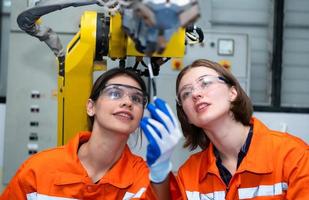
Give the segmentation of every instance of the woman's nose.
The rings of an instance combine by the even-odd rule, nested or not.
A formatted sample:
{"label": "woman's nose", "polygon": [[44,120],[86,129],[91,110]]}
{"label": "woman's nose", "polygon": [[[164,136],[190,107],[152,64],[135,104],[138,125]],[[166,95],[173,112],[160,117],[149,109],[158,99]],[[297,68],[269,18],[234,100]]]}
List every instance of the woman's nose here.
{"label": "woman's nose", "polygon": [[130,97],[128,96],[130,95],[124,95],[124,96],[121,100],[121,106],[123,107],[124,106],[128,107],[132,107],[132,102]]}
{"label": "woman's nose", "polygon": [[203,91],[197,88],[194,88],[192,91],[192,97],[193,101],[195,101],[203,97],[202,92]]}

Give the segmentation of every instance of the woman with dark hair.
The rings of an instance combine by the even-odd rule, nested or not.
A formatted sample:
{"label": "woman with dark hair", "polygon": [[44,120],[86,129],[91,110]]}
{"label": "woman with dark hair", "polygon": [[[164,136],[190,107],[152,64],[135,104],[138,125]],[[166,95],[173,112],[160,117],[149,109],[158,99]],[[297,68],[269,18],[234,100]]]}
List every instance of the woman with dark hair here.
{"label": "woman with dark hair", "polygon": [[[212,61],[200,59],[183,69],[178,76],[176,84],[177,102],[177,112],[185,140],[184,146],[193,150],[200,146],[202,151],[193,155],[180,167],[176,181],[172,174],[168,175],[170,171],[162,170],[164,174],[159,181],[152,180],[160,199],[186,199],[191,200],[212,199],[227,200],[246,199],[309,199],[309,149],[307,144],[296,137],[289,134],[271,130],[256,118],[252,117],[253,109],[250,99],[243,90],[235,77],[227,69]],[[169,133],[169,138],[178,137],[178,128],[176,124],[173,129],[166,127],[160,118],[153,114],[152,119],[158,121],[142,127],[149,141],[148,157],[155,161],[163,158],[168,161],[172,152],[165,153],[164,149],[154,147],[163,142],[164,138],[155,136],[165,131]],[[160,107],[155,110],[149,109],[151,113],[159,112]],[[158,167],[150,165],[147,159],[150,170]]]}
{"label": "woman with dark hair", "polygon": [[90,120],[90,125],[91,132],[87,131],[78,133],[67,145],[48,150],[43,151],[31,157],[23,164],[9,184],[0,198],[4,200],[20,200],[25,199],[29,200],[50,199],[64,200],[75,199],[104,200],[153,199],[149,187],[148,169],[143,159],[131,153],[127,145],[127,141],[129,137],[138,127],[143,114],[144,108],[147,103],[147,96],[145,82],[134,72],[119,68],[114,68],[102,74],[94,83],[90,96],[86,105],[87,113]]}

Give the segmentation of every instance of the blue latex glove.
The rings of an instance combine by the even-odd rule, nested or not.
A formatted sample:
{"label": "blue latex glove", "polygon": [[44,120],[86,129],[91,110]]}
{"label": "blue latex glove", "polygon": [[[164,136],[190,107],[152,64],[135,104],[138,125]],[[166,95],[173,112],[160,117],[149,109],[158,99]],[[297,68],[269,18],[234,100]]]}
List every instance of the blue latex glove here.
{"label": "blue latex glove", "polygon": [[170,159],[173,151],[181,137],[181,132],[179,127],[178,122],[173,113],[171,109],[166,102],[161,99],[157,98],[154,100],[154,104],[148,104],[147,108],[151,114],[151,118],[145,117],[141,120],[140,125],[149,143],[147,147],[147,154],[146,152],[147,163],[150,168],[150,181],[157,183],[164,181],[171,170],[172,166]]}

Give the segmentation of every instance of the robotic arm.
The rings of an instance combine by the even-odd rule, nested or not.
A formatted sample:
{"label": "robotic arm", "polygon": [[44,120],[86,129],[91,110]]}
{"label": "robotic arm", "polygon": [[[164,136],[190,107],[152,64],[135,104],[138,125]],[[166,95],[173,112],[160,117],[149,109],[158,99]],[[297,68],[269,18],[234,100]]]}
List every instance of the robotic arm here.
{"label": "robotic arm", "polygon": [[[185,52],[186,34],[185,28],[199,17],[199,12],[197,0],[105,0],[37,0],[34,6],[24,11],[18,16],[17,21],[19,27],[27,33],[46,43],[56,56],[59,62],[58,69],[58,145],[64,144],[79,131],[88,129],[87,124],[87,116],[84,106],[89,94],[93,82],[92,77],[98,61],[102,61],[105,55],[112,59],[120,59],[120,67],[124,67],[123,64],[127,56],[131,56],[136,57],[136,66],[139,62],[149,69],[142,72],[133,67],[137,71],[142,75],[158,75],[160,65],[164,62],[162,58],[183,57]],[[41,25],[40,17],[52,12],[70,7],[76,7],[89,5],[96,4],[104,8],[107,14],[87,11],[81,16],[80,30],[67,46],[65,51],[58,36],[51,28]],[[143,60],[144,56],[150,57],[151,62],[147,66]],[[192,25],[189,32],[193,32]],[[153,74],[151,69],[156,69]]]}

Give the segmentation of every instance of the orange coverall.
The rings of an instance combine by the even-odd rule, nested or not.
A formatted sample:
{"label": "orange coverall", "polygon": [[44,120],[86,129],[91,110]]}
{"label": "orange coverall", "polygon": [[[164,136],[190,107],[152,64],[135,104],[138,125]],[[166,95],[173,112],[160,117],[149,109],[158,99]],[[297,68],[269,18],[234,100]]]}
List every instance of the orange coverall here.
{"label": "orange coverall", "polygon": [[220,176],[217,166],[212,144],[206,149],[191,156],[179,170],[177,178],[171,177],[171,187],[173,199],[204,200],[204,199],[223,200],[251,199],[260,200],[282,199],[295,200],[309,200],[309,146],[299,139],[289,134],[270,130],[258,120],[253,118],[252,120],[253,126],[253,134],[250,146],[246,155],[242,161],[236,172],[232,177],[227,187]]}
{"label": "orange coverall", "polygon": [[147,166],[143,159],[132,154],[127,146],[119,159],[116,163],[104,176],[98,183],[94,184],[83,167],[77,155],[79,144],[83,143],[88,140],[90,136],[90,132],[81,132],[65,146],[43,151],[29,158],[19,169],[1,196],[1,200],[50,200],[54,199],[61,200],[81,199],[86,200],[118,200],[141,199],[153,199],[152,193],[150,188],[149,173]]}

